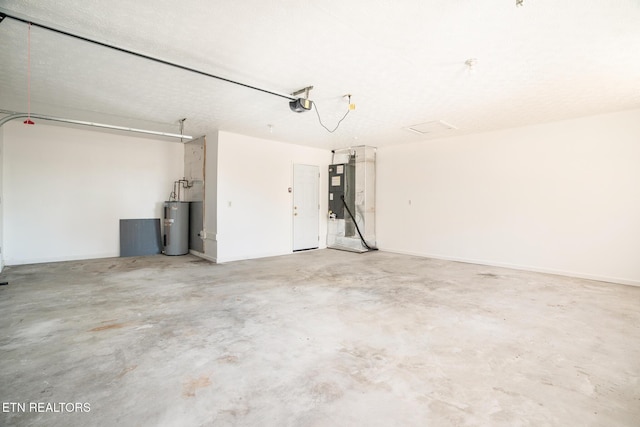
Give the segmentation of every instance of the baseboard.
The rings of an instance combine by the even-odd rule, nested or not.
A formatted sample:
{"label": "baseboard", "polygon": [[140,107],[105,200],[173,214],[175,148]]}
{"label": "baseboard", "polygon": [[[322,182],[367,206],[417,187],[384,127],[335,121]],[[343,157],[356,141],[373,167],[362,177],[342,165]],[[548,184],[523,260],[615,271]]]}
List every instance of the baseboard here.
{"label": "baseboard", "polygon": [[514,264],[467,258],[455,257],[437,254],[411,252],[390,248],[379,248],[381,251],[400,254],[429,258],[468,263],[482,265],[500,267],[541,273],[552,274],[569,277],[585,279],[611,283],[635,286],[640,286],[640,280],[622,278],[589,274],[569,271],[553,269],[543,267]]}
{"label": "baseboard", "polygon": [[188,252],[193,255],[204,259],[210,261],[214,263],[217,263],[217,259],[199,251],[191,250]]}
{"label": "baseboard", "polygon": [[265,258],[274,257],[293,254],[293,251],[289,252],[280,252],[268,253],[254,254],[234,257],[219,259],[218,262],[221,263],[231,262],[238,261]]}
{"label": "baseboard", "polygon": [[13,259],[5,260],[5,265],[10,266],[31,264],[50,263],[54,262],[77,261],[107,258],[118,258],[120,253],[104,253],[102,254],[80,255],[71,256],[51,257],[40,258],[26,259]]}

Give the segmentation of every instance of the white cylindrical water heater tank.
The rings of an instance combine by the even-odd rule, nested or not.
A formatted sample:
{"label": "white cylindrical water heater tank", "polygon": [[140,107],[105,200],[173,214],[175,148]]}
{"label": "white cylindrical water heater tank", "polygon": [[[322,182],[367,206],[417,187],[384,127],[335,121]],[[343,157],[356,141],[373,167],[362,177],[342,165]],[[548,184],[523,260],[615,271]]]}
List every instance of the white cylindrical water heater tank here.
{"label": "white cylindrical water heater tank", "polygon": [[183,255],[189,253],[189,202],[168,201],[164,203],[164,226],[163,243],[165,255]]}

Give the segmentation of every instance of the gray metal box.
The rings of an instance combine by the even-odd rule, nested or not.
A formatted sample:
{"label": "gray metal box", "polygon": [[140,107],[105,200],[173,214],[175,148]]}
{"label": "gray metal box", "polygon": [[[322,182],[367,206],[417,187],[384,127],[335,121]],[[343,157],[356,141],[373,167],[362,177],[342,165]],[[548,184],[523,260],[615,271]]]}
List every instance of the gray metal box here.
{"label": "gray metal box", "polygon": [[120,257],[139,256],[157,254],[161,253],[162,248],[160,228],[160,218],[154,218],[150,219],[120,219]]}

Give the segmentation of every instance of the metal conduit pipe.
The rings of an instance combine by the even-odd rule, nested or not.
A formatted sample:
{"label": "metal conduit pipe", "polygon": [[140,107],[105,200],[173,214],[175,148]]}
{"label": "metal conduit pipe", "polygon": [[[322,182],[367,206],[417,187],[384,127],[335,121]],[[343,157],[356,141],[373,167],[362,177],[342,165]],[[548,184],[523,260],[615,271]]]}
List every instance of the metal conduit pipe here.
{"label": "metal conduit pipe", "polygon": [[0,128],[7,122],[17,119],[26,118],[31,118],[80,125],[100,128],[116,130],[160,136],[192,140],[192,136],[141,129],[105,124],[69,119],[38,114],[19,113],[15,113],[0,119]]}

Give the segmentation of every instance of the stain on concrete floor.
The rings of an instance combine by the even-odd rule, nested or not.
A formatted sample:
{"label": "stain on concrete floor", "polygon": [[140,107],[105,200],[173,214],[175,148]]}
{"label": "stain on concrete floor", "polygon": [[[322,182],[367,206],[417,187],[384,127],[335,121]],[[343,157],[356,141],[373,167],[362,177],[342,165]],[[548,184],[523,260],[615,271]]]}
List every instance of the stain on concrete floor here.
{"label": "stain on concrete floor", "polygon": [[196,378],[189,378],[183,385],[183,391],[182,396],[188,398],[196,396],[196,390],[212,385],[209,376],[203,374]]}

